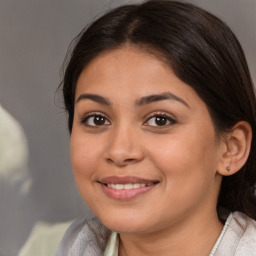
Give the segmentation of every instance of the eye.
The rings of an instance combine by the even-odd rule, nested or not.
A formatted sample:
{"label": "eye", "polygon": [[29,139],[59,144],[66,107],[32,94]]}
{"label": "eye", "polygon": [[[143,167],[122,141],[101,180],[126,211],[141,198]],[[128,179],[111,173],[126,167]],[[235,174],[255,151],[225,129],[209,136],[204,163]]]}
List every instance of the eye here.
{"label": "eye", "polygon": [[82,119],[81,123],[87,126],[93,127],[100,126],[110,125],[110,123],[108,119],[104,116],[100,114],[91,114],[86,116]]}
{"label": "eye", "polygon": [[172,118],[166,115],[162,114],[156,114],[158,115],[154,114],[156,115],[150,117],[150,118],[147,119],[146,124],[146,125],[156,127],[162,127],[171,125],[176,123],[176,121]]}

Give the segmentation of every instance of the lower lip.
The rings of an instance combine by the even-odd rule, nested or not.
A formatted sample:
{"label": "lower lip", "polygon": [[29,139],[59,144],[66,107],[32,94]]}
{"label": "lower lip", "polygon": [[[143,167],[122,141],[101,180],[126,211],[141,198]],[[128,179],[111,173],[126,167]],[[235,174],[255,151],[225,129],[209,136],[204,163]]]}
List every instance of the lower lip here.
{"label": "lower lip", "polygon": [[151,186],[142,187],[134,189],[124,190],[126,189],[117,190],[107,186],[103,184],[101,184],[101,186],[105,194],[109,197],[113,199],[122,200],[130,200],[135,198],[145,193],[146,193],[156,186],[156,184],[150,185]]}

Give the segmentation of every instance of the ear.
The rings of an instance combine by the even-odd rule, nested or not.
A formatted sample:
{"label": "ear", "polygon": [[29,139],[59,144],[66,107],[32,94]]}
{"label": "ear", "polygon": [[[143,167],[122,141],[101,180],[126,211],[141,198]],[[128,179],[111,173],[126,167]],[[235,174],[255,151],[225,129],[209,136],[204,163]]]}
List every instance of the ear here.
{"label": "ear", "polygon": [[221,149],[220,160],[218,166],[217,172],[224,176],[228,176],[233,174],[240,170],[246,162],[248,158],[250,151],[252,136],[252,132],[250,124],[244,121],[241,121],[237,123],[221,142]]}

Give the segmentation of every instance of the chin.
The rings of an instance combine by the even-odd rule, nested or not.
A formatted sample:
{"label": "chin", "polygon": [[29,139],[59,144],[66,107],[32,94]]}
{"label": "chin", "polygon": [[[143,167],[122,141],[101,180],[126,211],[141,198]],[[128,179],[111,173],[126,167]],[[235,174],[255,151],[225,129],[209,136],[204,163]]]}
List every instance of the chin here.
{"label": "chin", "polygon": [[142,233],[144,232],[149,228],[147,227],[149,222],[145,220],[145,216],[144,218],[140,218],[138,215],[133,217],[130,215],[123,216],[121,215],[113,215],[109,217],[105,215],[106,216],[99,216],[100,221],[109,229],[112,231],[120,233]]}

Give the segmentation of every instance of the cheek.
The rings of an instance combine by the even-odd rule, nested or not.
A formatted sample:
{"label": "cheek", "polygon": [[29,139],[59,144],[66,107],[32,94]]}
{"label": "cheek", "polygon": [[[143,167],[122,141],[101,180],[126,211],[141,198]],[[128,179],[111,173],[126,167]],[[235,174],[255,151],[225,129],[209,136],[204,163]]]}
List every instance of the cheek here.
{"label": "cheek", "polygon": [[93,201],[97,201],[94,195],[95,185],[94,181],[96,180],[95,171],[95,167],[98,162],[94,159],[98,159],[98,154],[96,146],[95,148],[95,143],[91,143],[88,140],[84,138],[84,135],[78,135],[75,133],[71,135],[70,147],[71,155],[71,159],[74,177],[77,187],[82,197],[89,207],[93,206]]}
{"label": "cheek", "polygon": [[161,174],[163,183],[162,199],[163,199],[165,207],[173,209],[178,212],[182,212],[185,208],[189,209],[195,205],[199,205],[207,197],[209,200],[210,195],[215,195],[215,178],[216,156],[217,150],[216,152],[215,142],[211,136],[206,136],[202,135],[203,139],[199,139],[196,137],[187,136],[184,134],[181,136],[174,137],[161,142],[159,141],[154,144],[158,149],[152,152],[151,156],[156,167]]}
{"label": "cheek", "polygon": [[154,146],[149,154],[156,166],[166,178],[168,183],[176,183],[172,185],[178,186],[188,182],[202,180],[207,179],[207,177],[213,178],[217,162],[218,152],[215,139],[214,131],[211,130],[206,133],[203,129],[194,129],[190,127],[186,127],[180,132],[169,136],[169,138],[166,137],[160,138],[152,143]]}
{"label": "cheek", "polygon": [[98,155],[99,153],[97,150],[96,143],[90,143],[90,140],[86,139],[83,135],[78,135],[80,134],[73,133],[71,136],[70,146],[71,154],[71,158],[72,166],[74,174],[77,184],[80,183],[86,182],[87,179],[91,179],[94,174],[94,170],[96,163],[96,159],[98,159]]}

